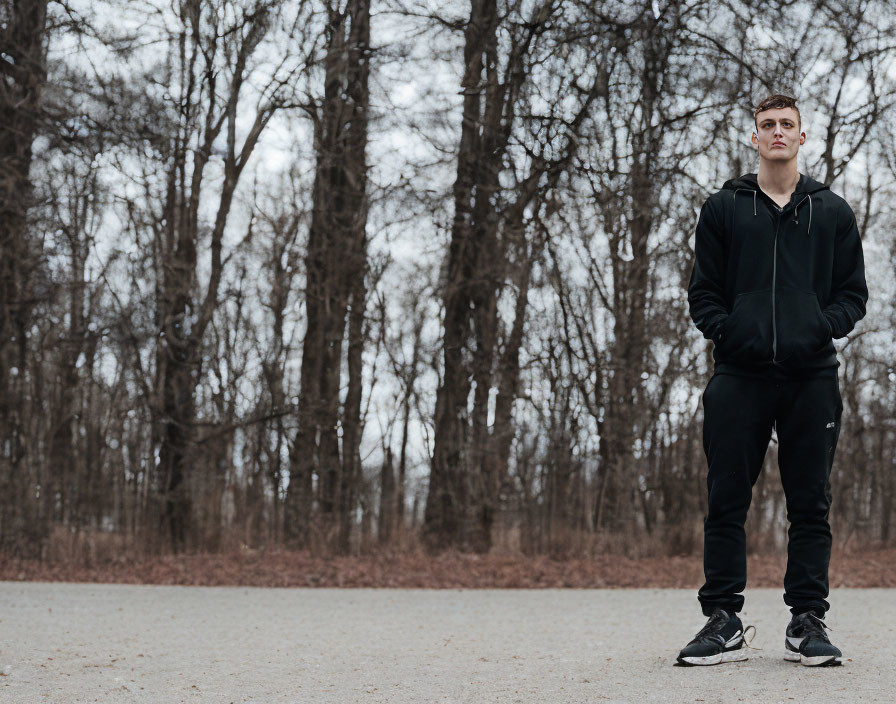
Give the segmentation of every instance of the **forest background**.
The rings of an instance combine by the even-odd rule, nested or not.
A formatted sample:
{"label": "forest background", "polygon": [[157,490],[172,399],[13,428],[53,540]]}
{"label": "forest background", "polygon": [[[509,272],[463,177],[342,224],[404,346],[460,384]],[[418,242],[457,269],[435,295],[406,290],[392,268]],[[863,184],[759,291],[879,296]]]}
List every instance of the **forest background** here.
{"label": "forest background", "polygon": [[[108,565],[177,556],[268,554],[287,570],[304,560],[318,573],[344,557],[406,556],[419,567],[448,554],[447,580],[485,556],[581,560],[613,572],[630,559],[699,558],[706,497],[700,395],[711,373],[711,347],[689,320],[685,290],[692,266],[694,225],[702,201],[729,177],[756,170],[759,160],[749,142],[753,105],[772,92],[797,96],[807,137],[799,167],[851,202],[862,232],[870,297],[867,317],[838,346],[844,415],[833,475],[835,550],[892,548],[896,533],[894,324],[896,320],[896,17],[890,0],[473,0],[469,3],[418,0],[3,0],[0,9],[0,572],[15,577],[27,565]],[[782,555],[787,525],[773,438],[747,524],[751,554]]]}

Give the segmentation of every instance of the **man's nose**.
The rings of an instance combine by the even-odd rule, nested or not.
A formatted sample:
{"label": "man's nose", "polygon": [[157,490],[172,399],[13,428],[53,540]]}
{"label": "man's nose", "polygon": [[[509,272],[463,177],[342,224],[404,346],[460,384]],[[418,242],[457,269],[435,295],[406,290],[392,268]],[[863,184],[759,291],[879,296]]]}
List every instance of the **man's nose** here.
{"label": "man's nose", "polygon": [[775,126],[774,133],[776,136],[779,135],[783,135],[783,129],[780,123],[776,123]]}

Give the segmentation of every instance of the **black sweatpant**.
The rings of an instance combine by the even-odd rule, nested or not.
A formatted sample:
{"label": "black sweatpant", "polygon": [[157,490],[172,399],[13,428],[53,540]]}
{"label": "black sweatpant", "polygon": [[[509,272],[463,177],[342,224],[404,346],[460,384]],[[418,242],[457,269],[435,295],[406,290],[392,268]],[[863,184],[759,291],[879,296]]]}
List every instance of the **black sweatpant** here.
{"label": "black sweatpant", "polygon": [[711,378],[703,394],[704,416],[704,448],[708,462],[708,511],[704,524],[704,559],[705,583],[698,592],[698,599],[707,617],[716,606],[735,612],[742,610],[744,599],[742,593],[746,585],[746,537],[744,526],[752,496],[752,489],[759,476],[774,426],[778,437],[778,463],[785,496],[789,525],[787,566],[784,582],[784,600],[794,614],[812,610],[822,615],[828,608],[828,569],[832,542],[828,516],[831,500],[829,479],[840,428],[842,404],[836,375],[802,380],[766,380],[718,373]]}

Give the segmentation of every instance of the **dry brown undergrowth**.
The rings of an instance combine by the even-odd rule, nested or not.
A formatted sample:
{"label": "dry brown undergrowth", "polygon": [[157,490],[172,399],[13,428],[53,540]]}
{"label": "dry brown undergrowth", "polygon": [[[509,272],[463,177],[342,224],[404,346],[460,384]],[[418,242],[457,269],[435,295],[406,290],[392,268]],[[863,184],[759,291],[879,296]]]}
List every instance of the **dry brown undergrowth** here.
{"label": "dry brown undergrowth", "polygon": [[[25,581],[56,581],[196,585],[292,587],[505,588],[697,588],[702,581],[702,565],[700,557],[648,557],[635,559],[614,555],[559,560],[541,556],[444,554],[432,558],[422,554],[398,555],[383,554],[354,557],[317,557],[304,552],[244,549],[222,554],[199,554],[142,558],[117,558],[100,561],[60,559],[42,562],[0,556],[0,580]],[[896,587],[896,548],[860,552],[833,553],[830,576],[831,587]],[[781,554],[749,557],[749,587],[780,587],[783,581],[785,558]]]}

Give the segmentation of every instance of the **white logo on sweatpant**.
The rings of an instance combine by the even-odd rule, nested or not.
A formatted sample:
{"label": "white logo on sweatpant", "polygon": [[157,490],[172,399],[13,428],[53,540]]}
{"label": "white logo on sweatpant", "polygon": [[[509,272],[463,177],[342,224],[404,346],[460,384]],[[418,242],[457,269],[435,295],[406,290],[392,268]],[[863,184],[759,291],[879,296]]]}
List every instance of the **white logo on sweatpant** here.
{"label": "white logo on sweatpant", "polygon": [[826,428],[834,428],[835,426],[835,422],[831,422],[826,425]]}

